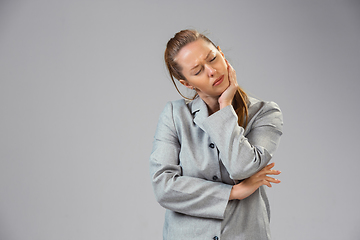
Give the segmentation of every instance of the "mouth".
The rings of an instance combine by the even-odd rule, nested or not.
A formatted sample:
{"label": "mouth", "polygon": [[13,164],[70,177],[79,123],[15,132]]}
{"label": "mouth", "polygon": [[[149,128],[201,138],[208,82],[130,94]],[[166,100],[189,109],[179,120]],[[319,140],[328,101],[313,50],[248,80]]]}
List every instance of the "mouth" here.
{"label": "mouth", "polygon": [[218,79],[217,78],[213,84],[213,86],[216,86],[222,83],[224,79],[224,75],[220,76]]}

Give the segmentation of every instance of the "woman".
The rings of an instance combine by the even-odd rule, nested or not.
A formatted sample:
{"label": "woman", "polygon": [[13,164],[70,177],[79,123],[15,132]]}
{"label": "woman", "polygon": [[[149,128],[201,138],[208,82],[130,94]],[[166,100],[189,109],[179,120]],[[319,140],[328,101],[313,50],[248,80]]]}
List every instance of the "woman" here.
{"label": "woman", "polygon": [[279,175],[280,171],[273,170],[274,163],[268,164],[279,143],[282,132],[282,115],[278,106],[272,102],[265,102],[249,97],[238,85],[235,71],[225,58],[220,48],[215,46],[207,37],[193,30],[184,30],[177,33],[168,43],[165,52],[165,61],[171,77],[175,85],[174,78],[186,87],[195,91],[196,95],[192,101],[179,100],[168,103],[160,116],[154,139],[153,150],[150,159],[150,169],[154,191],[158,202],[166,209],[165,222],[163,232],[164,239],[202,239],[241,239],[258,240],[270,239],[269,222],[269,206],[264,187],[281,181],[267,175]]}

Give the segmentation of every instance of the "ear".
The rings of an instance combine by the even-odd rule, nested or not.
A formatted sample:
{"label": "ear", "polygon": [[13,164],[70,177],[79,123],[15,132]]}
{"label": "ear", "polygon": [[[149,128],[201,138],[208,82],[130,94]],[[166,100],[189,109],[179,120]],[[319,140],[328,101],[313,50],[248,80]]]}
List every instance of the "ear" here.
{"label": "ear", "polygon": [[193,90],[194,89],[193,86],[192,86],[185,80],[182,79],[178,81],[180,82],[180,83],[186,87]]}
{"label": "ear", "polygon": [[220,46],[217,46],[217,48],[223,57],[224,57],[224,54],[221,50]]}

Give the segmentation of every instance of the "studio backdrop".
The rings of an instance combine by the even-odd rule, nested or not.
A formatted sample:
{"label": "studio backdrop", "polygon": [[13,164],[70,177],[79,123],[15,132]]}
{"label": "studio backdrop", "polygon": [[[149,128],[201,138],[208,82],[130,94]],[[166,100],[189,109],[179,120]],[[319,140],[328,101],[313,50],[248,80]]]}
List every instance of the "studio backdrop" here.
{"label": "studio backdrop", "polygon": [[167,74],[163,58],[166,43],[177,31],[187,28],[194,28],[205,34],[219,46],[236,71],[238,82],[249,95],[278,103],[284,114],[284,132],[279,148],[273,158],[277,169],[282,170],[281,183],[267,190],[271,206],[271,229],[274,240],[330,239],[355,240],[360,238],[360,218],[358,180],[360,164],[358,151],[360,131],[359,124],[360,80],[360,2],[355,0],[270,0],[241,1],[187,0],[180,1],[56,0],[2,0],[0,4],[0,240],[65,240],[162,239],[164,209],[156,202],[150,182],[149,158],[158,117],[167,102],[180,98]]}

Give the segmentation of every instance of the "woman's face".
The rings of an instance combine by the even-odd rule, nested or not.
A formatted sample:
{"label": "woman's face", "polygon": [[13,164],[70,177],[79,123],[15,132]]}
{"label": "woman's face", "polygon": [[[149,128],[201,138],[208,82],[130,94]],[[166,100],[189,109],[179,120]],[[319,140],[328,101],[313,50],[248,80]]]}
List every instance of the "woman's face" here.
{"label": "woman's face", "polygon": [[185,78],[180,81],[183,85],[191,89],[195,88],[200,97],[203,99],[207,97],[217,98],[222,94],[229,85],[227,65],[223,54],[220,50],[216,48],[210,43],[202,39],[198,39],[197,41],[185,45],[179,52],[175,59],[175,60],[182,68],[182,73]]}

